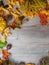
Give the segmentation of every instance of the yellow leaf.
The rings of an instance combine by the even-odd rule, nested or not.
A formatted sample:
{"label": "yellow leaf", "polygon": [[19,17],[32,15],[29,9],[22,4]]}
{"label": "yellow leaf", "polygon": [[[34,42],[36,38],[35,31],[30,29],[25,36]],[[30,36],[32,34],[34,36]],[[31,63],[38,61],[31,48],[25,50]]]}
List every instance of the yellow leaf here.
{"label": "yellow leaf", "polygon": [[27,14],[25,10],[23,13],[23,16],[27,16]]}
{"label": "yellow leaf", "polygon": [[0,63],[2,63],[2,60],[0,58]]}
{"label": "yellow leaf", "polygon": [[10,6],[11,4],[13,7],[14,3],[15,2],[10,2]]}
{"label": "yellow leaf", "polygon": [[47,20],[49,20],[49,16],[47,16]]}
{"label": "yellow leaf", "polygon": [[23,0],[18,0],[21,2],[23,2]]}
{"label": "yellow leaf", "polygon": [[33,13],[31,12],[29,12],[29,17],[32,18],[33,18]]}
{"label": "yellow leaf", "polygon": [[16,18],[18,18],[18,15],[11,12],[12,15]]}
{"label": "yellow leaf", "polygon": [[48,15],[48,11],[44,10],[42,10],[41,13],[43,13],[47,15]]}
{"label": "yellow leaf", "polygon": [[6,22],[1,16],[0,18],[0,32],[2,32],[6,27]]}

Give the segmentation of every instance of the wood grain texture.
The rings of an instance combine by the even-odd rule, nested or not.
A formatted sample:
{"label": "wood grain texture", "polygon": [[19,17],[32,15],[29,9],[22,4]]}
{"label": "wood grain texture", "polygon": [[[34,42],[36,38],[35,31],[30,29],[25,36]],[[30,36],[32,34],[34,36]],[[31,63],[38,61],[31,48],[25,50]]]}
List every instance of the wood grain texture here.
{"label": "wood grain texture", "polygon": [[[35,18],[26,23],[23,24],[21,29],[17,29],[13,30],[11,28],[12,35],[11,36],[7,38],[8,43],[11,43],[13,46],[11,50],[9,50],[12,54],[11,58],[12,56],[12,60],[13,59],[17,61],[25,61],[27,64],[27,62],[31,62],[38,63],[39,59],[43,56],[47,55],[47,53],[49,50],[49,26],[47,27],[40,26],[39,20],[38,16],[37,19],[35,16]],[[39,23],[36,23],[37,22]],[[34,23],[34,24],[33,25],[33,23]]]}

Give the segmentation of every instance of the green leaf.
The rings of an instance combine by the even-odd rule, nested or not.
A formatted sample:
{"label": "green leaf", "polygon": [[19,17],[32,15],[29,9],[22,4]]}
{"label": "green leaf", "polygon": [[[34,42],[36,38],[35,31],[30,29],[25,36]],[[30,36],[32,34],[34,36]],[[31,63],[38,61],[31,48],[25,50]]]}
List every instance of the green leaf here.
{"label": "green leaf", "polygon": [[0,48],[2,48],[6,46],[7,42],[5,41],[6,42],[2,42],[0,39]]}

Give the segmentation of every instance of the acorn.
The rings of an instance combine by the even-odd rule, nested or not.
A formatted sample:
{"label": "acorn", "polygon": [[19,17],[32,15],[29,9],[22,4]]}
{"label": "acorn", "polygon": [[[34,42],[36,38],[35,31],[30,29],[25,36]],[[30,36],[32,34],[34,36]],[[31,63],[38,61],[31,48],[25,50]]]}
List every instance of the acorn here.
{"label": "acorn", "polygon": [[7,50],[11,49],[12,48],[12,44],[8,44],[7,46]]}
{"label": "acorn", "polygon": [[21,62],[17,65],[25,65],[25,62]]}

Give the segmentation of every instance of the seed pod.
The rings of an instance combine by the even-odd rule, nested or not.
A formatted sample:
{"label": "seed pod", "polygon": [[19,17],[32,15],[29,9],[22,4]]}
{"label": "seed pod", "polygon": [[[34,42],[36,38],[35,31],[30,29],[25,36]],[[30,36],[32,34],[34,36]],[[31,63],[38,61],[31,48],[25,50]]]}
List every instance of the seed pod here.
{"label": "seed pod", "polygon": [[7,21],[7,25],[11,25],[14,21],[14,16],[11,14],[7,15],[7,19],[6,17]]}

